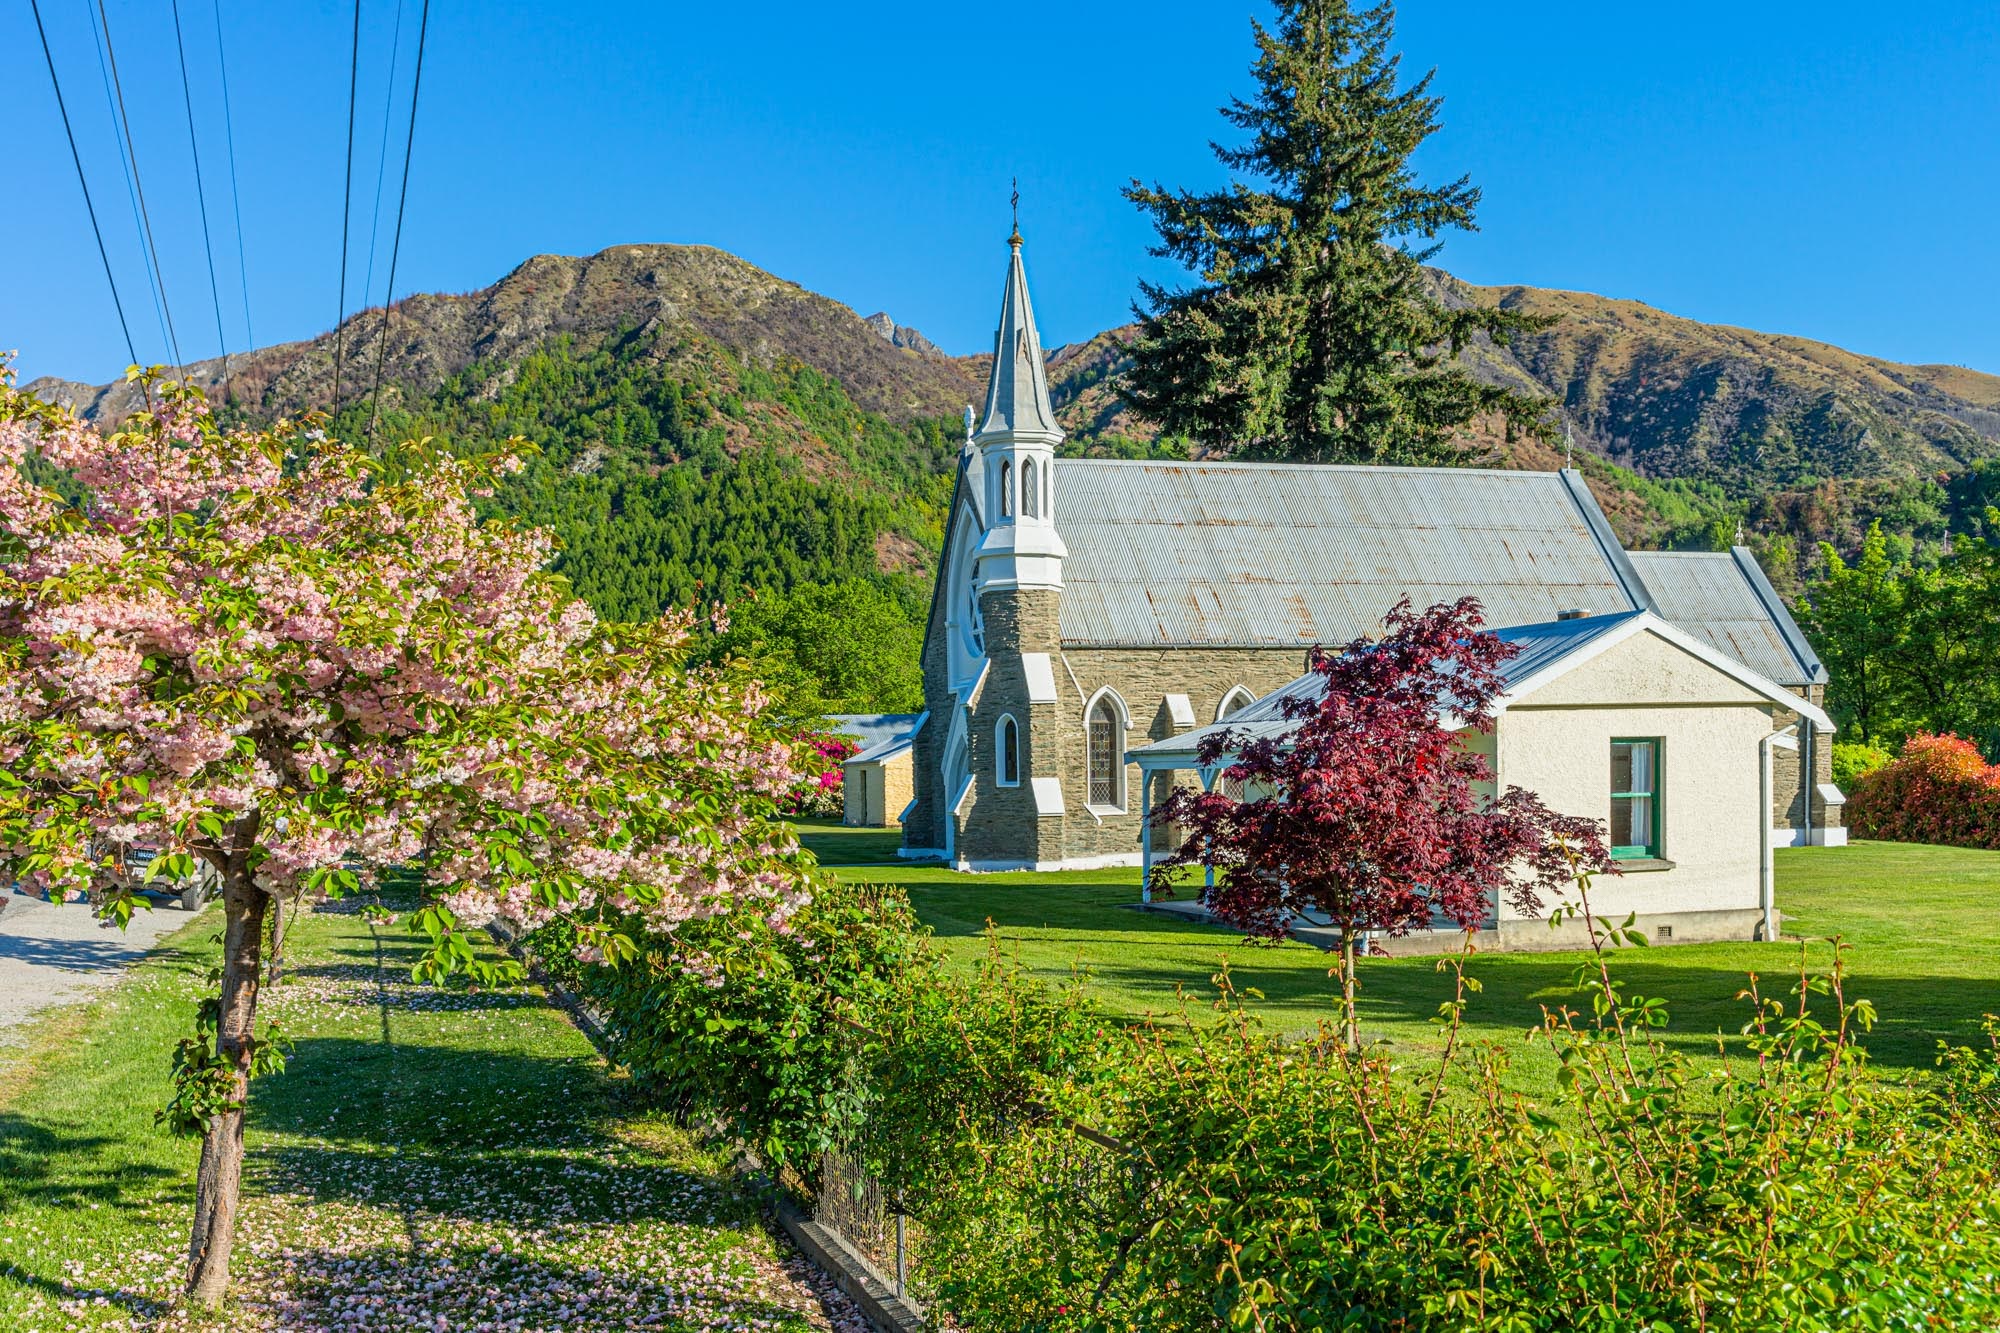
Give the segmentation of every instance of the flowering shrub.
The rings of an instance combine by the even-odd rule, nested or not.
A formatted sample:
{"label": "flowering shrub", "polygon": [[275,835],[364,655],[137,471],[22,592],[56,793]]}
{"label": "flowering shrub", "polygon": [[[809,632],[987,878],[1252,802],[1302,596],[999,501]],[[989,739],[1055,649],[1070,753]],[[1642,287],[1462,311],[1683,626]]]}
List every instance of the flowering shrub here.
{"label": "flowering shrub", "polygon": [[51,891],[90,891],[121,924],[143,902],[121,849],[155,848],[146,876],[212,871],[225,918],[222,976],[176,1056],[173,1125],[204,1135],[188,1263],[190,1296],[212,1305],[227,1289],[250,1076],[270,1067],[256,1020],[264,923],[275,901],[350,892],[380,870],[420,861],[433,899],[412,921],[428,939],[419,978],[501,979],[466,934],[497,916],[532,926],[569,913],[582,948],[601,958],[630,955],[639,937],[712,915],[751,915],[777,930],[805,894],[793,836],[774,806],[795,781],[791,747],[759,721],[767,697],[735,670],[688,666],[698,615],[682,611],[646,624],[602,623],[547,566],[554,548],[546,533],[479,518],[478,500],[521,463],[526,443],[463,459],[426,441],[362,450],[329,436],[323,419],[226,432],[195,388],[134,371],[146,407],[108,435],[19,389],[0,359],[0,870]]}
{"label": "flowering shrub", "polygon": [[810,734],[800,737],[799,781],[785,794],[783,806],[785,814],[810,817],[839,817],[843,812],[844,761],[860,752],[860,747],[848,737],[826,734]]}
{"label": "flowering shrub", "polygon": [[1989,765],[1974,744],[1957,736],[1920,734],[1907,740],[1895,761],[1861,776],[1850,791],[1845,813],[1849,828],[1860,837],[2000,850],[2000,767]]}

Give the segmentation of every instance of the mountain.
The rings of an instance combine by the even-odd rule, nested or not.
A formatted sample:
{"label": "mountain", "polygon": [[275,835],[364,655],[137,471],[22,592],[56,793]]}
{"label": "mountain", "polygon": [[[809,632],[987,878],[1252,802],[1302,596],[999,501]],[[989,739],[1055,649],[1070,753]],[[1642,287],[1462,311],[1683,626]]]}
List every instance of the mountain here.
{"label": "mountain", "polygon": [[[542,447],[541,458],[500,502],[562,535],[571,577],[608,614],[646,614],[691,596],[851,577],[903,579],[914,605],[937,543],[965,406],[982,395],[988,357],[953,357],[883,312],[863,318],[849,308],[708,246],[622,245],[589,257],[537,256],[481,292],[408,297],[386,312],[365,310],[332,333],[231,358],[228,412],[263,420],[329,406],[339,365],[342,430],[362,431],[380,357],[382,430],[434,434],[470,449],[519,433]],[[1493,304],[1559,317],[1555,326],[1505,349],[1482,344],[1465,353],[1476,374],[1557,399],[1578,459],[1624,538],[1635,545],[1716,543],[1744,523],[1784,588],[1809,568],[1818,539],[1850,546],[1875,516],[1915,545],[1974,524],[2000,489],[2000,378],[1956,367],[1899,365],[1808,340],[1695,322],[1628,300],[1524,287],[1475,287],[1434,269],[1429,276],[1441,300]],[[1116,398],[1129,326],[1054,350],[1050,385],[1074,449],[1136,455],[1164,447]],[[101,422],[117,421],[138,404],[131,386],[39,382]],[[1562,454],[1540,441],[1489,441],[1504,466],[1558,466]],[[213,360],[188,369],[216,397],[224,368]]]}

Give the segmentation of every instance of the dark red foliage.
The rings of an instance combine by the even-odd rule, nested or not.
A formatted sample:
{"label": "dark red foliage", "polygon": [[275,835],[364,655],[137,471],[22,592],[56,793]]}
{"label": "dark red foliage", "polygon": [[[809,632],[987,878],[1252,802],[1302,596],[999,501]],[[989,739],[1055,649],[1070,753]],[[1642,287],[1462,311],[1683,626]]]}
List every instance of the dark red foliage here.
{"label": "dark red foliage", "polygon": [[1174,867],[1213,865],[1217,878],[1203,900],[1216,915],[1254,934],[1277,937],[1296,913],[1323,913],[1350,939],[1363,930],[1397,935],[1446,923],[1473,930],[1490,920],[1497,895],[1525,914],[1540,914],[1544,896],[1557,893],[1580,869],[1598,874],[1612,869],[1598,821],[1561,815],[1518,787],[1489,798],[1493,772],[1485,759],[1462,746],[1457,727],[1490,732],[1504,664],[1519,650],[1482,629],[1479,603],[1468,598],[1415,613],[1406,598],[1389,613],[1381,640],[1358,639],[1336,655],[1314,650],[1310,665],[1324,677],[1324,694],[1287,699],[1283,709],[1297,725],[1288,737],[1245,741],[1226,733],[1204,742],[1199,758],[1205,765],[1236,753],[1223,775],[1275,795],[1239,802],[1226,795],[1179,790],[1154,810],[1154,819],[1182,825],[1185,841],[1156,868],[1155,889],[1164,892]]}

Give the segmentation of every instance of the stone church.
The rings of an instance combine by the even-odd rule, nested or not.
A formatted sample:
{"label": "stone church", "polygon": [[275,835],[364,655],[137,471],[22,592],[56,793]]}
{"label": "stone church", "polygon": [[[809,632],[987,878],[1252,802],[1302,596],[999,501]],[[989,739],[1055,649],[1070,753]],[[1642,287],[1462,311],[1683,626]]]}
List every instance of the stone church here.
{"label": "stone church", "polygon": [[1808,708],[1769,707],[1778,753],[1767,844],[1840,842],[1839,793],[1830,783],[1830,729],[1819,709],[1827,675],[1749,553],[1626,553],[1578,472],[1064,459],[1016,233],[1012,238],[990,381],[975,429],[970,413],[922,653],[926,709],[912,739],[915,796],[903,813],[904,853],[976,870],[1090,868],[1140,863],[1143,814],[1180,776],[1140,768],[1131,751],[1211,725],[1301,675],[1307,650],[1378,631],[1382,615],[1405,595],[1418,607],[1473,594],[1496,628],[1645,611]]}

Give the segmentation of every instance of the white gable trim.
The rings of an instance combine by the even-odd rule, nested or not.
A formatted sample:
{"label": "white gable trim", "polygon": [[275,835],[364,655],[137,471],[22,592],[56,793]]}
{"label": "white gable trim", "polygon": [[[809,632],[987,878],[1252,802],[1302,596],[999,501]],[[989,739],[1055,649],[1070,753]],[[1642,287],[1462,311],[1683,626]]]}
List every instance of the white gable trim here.
{"label": "white gable trim", "polygon": [[1811,722],[1820,734],[1832,734],[1836,729],[1832,719],[1820,708],[1703,643],[1653,613],[1644,611],[1610,628],[1509,688],[1496,703],[1496,714],[1514,703],[1523,701],[1535,691],[1641,632],[1652,633],[1758,694]]}

